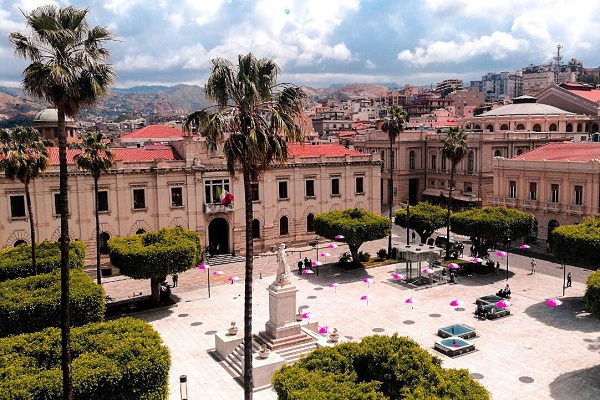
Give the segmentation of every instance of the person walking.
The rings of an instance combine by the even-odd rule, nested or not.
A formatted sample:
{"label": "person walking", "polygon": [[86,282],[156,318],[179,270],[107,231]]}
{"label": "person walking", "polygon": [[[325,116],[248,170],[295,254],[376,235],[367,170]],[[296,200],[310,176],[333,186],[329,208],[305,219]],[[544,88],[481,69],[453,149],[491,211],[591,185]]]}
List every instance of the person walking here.
{"label": "person walking", "polygon": [[304,264],[302,259],[301,258],[298,262],[297,267],[298,265],[298,274],[300,275],[302,274],[303,266]]}
{"label": "person walking", "polygon": [[173,287],[177,287],[178,285],[178,274],[176,273],[172,275]]}
{"label": "person walking", "polygon": [[531,261],[531,274],[535,274],[535,271],[536,263],[535,259],[532,258]]}
{"label": "person walking", "polygon": [[496,262],[495,268],[495,272],[498,277],[499,275],[500,263],[498,262]]}
{"label": "person walking", "polygon": [[569,272],[567,276],[567,280],[566,287],[571,287],[572,285],[572,279],[571,272]]}

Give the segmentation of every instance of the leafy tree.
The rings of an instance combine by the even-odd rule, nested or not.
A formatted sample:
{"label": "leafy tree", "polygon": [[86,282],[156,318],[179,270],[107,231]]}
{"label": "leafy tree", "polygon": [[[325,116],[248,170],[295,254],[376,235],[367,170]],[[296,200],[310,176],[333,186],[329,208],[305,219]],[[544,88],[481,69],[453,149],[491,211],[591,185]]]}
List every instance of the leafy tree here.
{"label": "leafy tree", "polygon": [[17,179],[24,184],[27,209],[30,226],[31,244],[31,252],[32,266],[35,274],[37,275],[36,242],[36,237],[34,217],[31,201],[30,190],[30,186],[31,180],[47,169],[50,164],[47,147],[52,145],[52,143],[44,139],[35,128],[18,126],[11,131],[0,131],[0,168],[9,179],[13,180]]}
{"label": "leafy tree", "polygon": [[167,274],[184,272],[194,267],[200,258],[202,246],[197,232],[189,231],[179,227],[174,228],[164,228],[159,231],[118,238],[113,238],[108,241],[110,262],[117,267],[123,275],[136,279],[151,279],[151,297],[153,304],[160,303],[160,284],[165,281]]}
{"label": "leafy tree", "polygon": [[480,255],[486,254],[490,245],[499,242],[505,242],[507,237],[513,240],[525,237],[529,235],[533,229],[535,218],[532,214],[526,213],[515,209],[504,207],[490,207],[492,206],[481,209],[473,209],[461,212],[453,213],[451,219],[452,229],[455,233],[471,237]]}
{"label": "leafy tree", "polygon": [[589,312],[593,314],[596,318],[600,319],[600,271],[596,271],[590,275],[587,280],[587,288],[585,293],[583,299]]}
{"label": "leafy tree", "polygon": [[330,240],[336,240],[336,236],[340,235],[344,236],[343,242],[348,244],[354,263],[358,262],[358,252],[361,245],[365,242],[383,238],[389,234],[391,229],[391,224],[389,219],[362,209],[354,208],[355,209],[336,210],[316,215],[314,221],[314,225],[315,233]]}
{"label": "leafy tree", "polygon": [[68,189],[66,116],[75,118],[82,106],[92,106],[108,89],[114,77],[113,67],[108,64],[109,52],[103,45],[114,38],[105,27],[96,27],[90,28],[86,20],[89,9],[78,9],[71,6],[62,8],[52,5],[46,5],[35,9],[25,15],[29,36],[16,32],[10,34],[9,39],[14,44],[16,55],[31,60],[31,64],[24,69],[22,87],[28,95],[45,100],[58,110],[59,177],[59,190],[61,221],[61,242],[62,310],[61,321],[62,345],[63,399],[68,400],[73,399],[71,369],[70,340],[69,276],[68,259],[69,253],[68,204],[67,193]]}
{"label": "leafy tree", "polygon": [[[216,150],[221,145],[226,158],[229,172],[233,175],[240,169],[243,179],[245,210],[245,283],[244,308],[244,343],[252,343],[253,239],[252,231],[253,209],[251,186],[273,163],[284,163],[287,159],[287,142],[304,142],[304,122],[302,102],[306,96],[299,87],[288,84],[276,84],[280,69],[273,60],[256,58],[255,54],[239,55],[237,67],[227,60],[217,58],[212,61],[212,70],[205,88],[206,97],[217,105],[189,114],[185,122],[185,130],[190,131],[195,130],[206,139],[209,149]],[[244,352],[244,391],[246,400],[252,399],[252,346],[246,346]]]}
{"label": "leafy tree", "polygon": [[[396,213],[395,220],[395,224],[405,228],[410,228],[415,230],[420,236],[421,243],[425,243],[428,238],[438,229],[446,225],[447,218],[445,209],[427,202],[420,202],[415,206],[411,206],[409,212],[406,208],[400,209]],[[410,213],[410,218],[408,217],[408,213]]]}
{"label": "leafy tree", "polygon": [[[446,132],[446,137],[442,139],[443,146],[442,151],[442,156],[450,160],[451,164],[451,172],[449,184],[449,194],[447,208],[447,218],[446,222],[447,232],[446,237],[450,239],[450,229],[451,207],[453,189],[455,185],[454,178],[457,164],[466,156],[468,151],[467,138],[467,132],[462,128],[454,127],[448,129]],[[446,252],[445,259],[450,260],[450,246],[446,246]]]}
{"label": "leafy tree", "polygon": [[582,223],[574,225],[564,225],[558,227],[552,231],[553,243],[552,252],[562,263],[596,269],[600,267],[600,263],[597,256],[600,251],[600,218],[592,216],[584,219]]}
{"label": "leafy tree", "polygon": [[588,84],[594,87],[595,87],[600,84],[600,76],[599,76],[592,74],[581,74],[577,76],[577,82],[582,83]]}
{"label": "leafy tree", "polygon": [[75,156],[76,162],[79,168],[89,171],[93,177],[94,183],[94,204],[96,232],[96,273],[97,283],[101,285],[100,242],[101,244],[100,231],[100,222],[98,208],[98,182],[102,173],[106,173],[112,167],[115,156],[111,150],[110,152],[109,144],[105,142],[103,134],[98,132],[89,132],[84,137],[82,141],[83,152]]}
{"label": "leafy tree", "polygon": [[[394,174],[395,156],[394,144],[398,135],[404,131],[404,126],[408,120],[408,116],[404,111],[402,107],[395,105],[389,108],[387,117],[384,121],[381,128],[382,131],[388,134],[390,145],[390,166],[389,189],[388,197],[389,211],[389,219],[392,220],[393,198],[394,182],[393,178]],[[392,235],[390,230],[388,241],[388,257],[391,257],[392,249]]]}

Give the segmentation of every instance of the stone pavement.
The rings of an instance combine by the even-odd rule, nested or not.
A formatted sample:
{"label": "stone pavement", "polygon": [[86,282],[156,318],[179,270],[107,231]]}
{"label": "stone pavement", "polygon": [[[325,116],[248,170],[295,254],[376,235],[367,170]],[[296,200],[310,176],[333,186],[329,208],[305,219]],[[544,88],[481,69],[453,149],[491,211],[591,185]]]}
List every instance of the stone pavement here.
{"label": "stone pavement", "polygon": [[[539,260],[536,275],[530,275],[529,257],[510,254],[510,284],[513,292],[511,316],[493,321],[481,321],[473,318],[474,302],[477,297],[495,293],[505,285],[505,270],[501,269],[500,276],[459,277],[458,284],[413,289],[392,280],[395,265],[345,272],[328,264],[320,268],[319,275],[293,275],[292,282],[299,288],[297,304],[313,312],[320,324],[336,327],[341,334],[355,341],[367,335],[397,333],[410,337],[442,359],[445,367],[466,368],[490,391],[494,399],[600,399],[600,322],[584,313],[580,297],[585,291],[584,281],[589,271],[573,268],[573,287],[568,289],[562,306],[555,308],[545,306],[545,300],[562,295],[562,272],[555,264]],[[211,298],[207,297],[206,272],[195,269],[179,275],[179,287],[173,289],[173,296],[179,302],[172,308],[139,313],[136,317],[150,322],[161,335],[172,354],[172,367],[170,373],[170,400],[179,400],[179,375],[188,375],[189,399],[243,399],[243,388],[211,354],[214,347],[214,332],[227,329],[232,320],[243,326],[243,283],[228,284],[227,278],[233,274],[243,278],[243,263],[218,266],[225,273],[217,277],[211,276]],[[479,336],[473,340],[477,352],[451,359],[433,350],[437,328],[462,323],[476,328]],[[253,320],[254,331],[263,330],[268,317],[268,295],[266,288],[274,279],[276,268],[275,256],[263,256],[255,260],[256,285],[254,289]],[[149,294],[149,281],[135,281],[121,277],[112,277],[103,281],[107,294],[115,298],[125,298],[135,291]],[[375,254],[378,249],[387,247],[387,239],[364,244],[362,250]],[[275,393],[271,389],[255,392],[255,399],[276,399]],[[347,246],[324,250],[332,254],[326,261],[335,262]],[[458,311],[448,304],[456,298],[465,302],[464,311]],[[299,254],[294,253],[287,258],[293,269]],[[361,280],[368,276],[376,280],[369,287]],[[414,308],[404,302],[409,297],[416,298]],[[368,304],[360,299],[365,293],[372,298]],[[335,290],[328,286],[332,281],[341,284]],[[315,259],[315,249],[303,254]],[[507,261],[499,259],[503,269]]]}

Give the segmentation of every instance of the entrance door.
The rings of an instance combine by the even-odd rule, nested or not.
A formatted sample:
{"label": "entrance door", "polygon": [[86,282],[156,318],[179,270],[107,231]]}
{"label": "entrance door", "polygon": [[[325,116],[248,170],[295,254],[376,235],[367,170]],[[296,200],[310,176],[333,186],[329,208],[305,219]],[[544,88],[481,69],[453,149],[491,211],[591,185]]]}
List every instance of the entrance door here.
{"label": "entrance door", "polygon": [[225,219],[221,218],[216,218],[209,223],[208,230],[208,238],[209,248],[208,250],[211,255],[229,253],[229,228],[228,223]]}
{"label": "entrance door", "polygon": [[410,205],[416,205],[417,203],[417,199],[419,187],[418,182],[419,184],[419,179],[409,179],[409,194],[408,198]]}

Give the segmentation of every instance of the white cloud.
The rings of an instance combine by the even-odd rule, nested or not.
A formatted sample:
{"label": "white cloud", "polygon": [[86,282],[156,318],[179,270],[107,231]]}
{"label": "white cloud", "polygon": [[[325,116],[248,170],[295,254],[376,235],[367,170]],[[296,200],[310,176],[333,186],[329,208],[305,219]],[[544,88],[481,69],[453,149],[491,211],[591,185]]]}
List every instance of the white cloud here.
{"label": "white cloud", "polygon": [[494,60],[506,58],[510,54],[528,49],[529,44],[527,40],[515,38],[510,34],[503,32],[495,32],[490,36],[484,35],[479,38],[469,39],[461,43],[450,41],[445,42],[439,41],[427,44],[427,47],[418,47],[412,52],[409,50],[404,50],[397,55],[398,60],[407,62],[412,65],[422,67],[434,63],[461,62],[465,62],[472,58],[486,54],[491,55]]}
{"label": "white cloud", "polygon": [[102,6],[116,14],[122,15],[127,13],[130,9],[137,5],[141,0],[109,0]]}
{"label": "white cloud", "polygon": [[225,0],[185,0],[183,3],[183,9],[187,10],[188,15],[193,19],[196,24],[201,26],[206,24],[215,20],[221,8],[225,2]]}
{"label": "white cloud", "polygon": [[174,13],[167,16],[166,18],[172,25],[175,30],[179,30],[184,24],[184,18],[182,14],[178,13]]}
{"label": "white cloud", "polygon": [[375,69],[377,65],[372,61],[368,59],[365,63],[365,67],[368,69]]}
{"label": "white cloud", "polygon": [[32,11],[32,10],[41,6],[48,5],[57,5],[59,4],[55,1],[51,0],[22,0],[12,6],[16,9],[21,10],[24,12]]}

